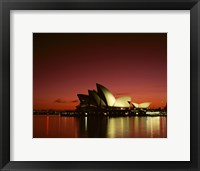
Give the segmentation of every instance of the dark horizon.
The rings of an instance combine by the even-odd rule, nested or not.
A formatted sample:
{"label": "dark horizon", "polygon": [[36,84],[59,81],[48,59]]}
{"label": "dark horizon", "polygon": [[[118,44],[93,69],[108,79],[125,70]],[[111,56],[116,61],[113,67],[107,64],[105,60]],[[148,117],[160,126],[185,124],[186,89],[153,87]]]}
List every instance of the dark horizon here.
{"label": "dark horizon", "polygon": [[152,102],[149,108],[163,108],[167,103],[167,33],[33,33],[33,110],[55,110],[59,111],[70,110],[74,110],[79,103],[77,94],[87,94],[88,89],[96,89],[95,84],[99,83],[105,86],[113,93],[115,97],[127,96],[131,96],[133,102],[139,103],[146,102]]}

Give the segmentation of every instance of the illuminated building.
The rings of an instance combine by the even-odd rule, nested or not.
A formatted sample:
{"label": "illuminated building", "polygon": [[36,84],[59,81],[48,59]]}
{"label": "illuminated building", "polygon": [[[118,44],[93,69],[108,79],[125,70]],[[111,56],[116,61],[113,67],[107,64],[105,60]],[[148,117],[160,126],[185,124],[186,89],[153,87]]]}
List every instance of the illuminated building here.
{"label": "illuminated building", "polygon": [[141,109],[145,109],[149,107],[151,103],[149,102],[141,103],[139,104],[132,102],[132,105],[136,108]]}
{"label": "illuminated building", "polygon": [[119,110],[126,109],[130,108],[131,97],[127,96],[124,96],[119,98],[115,98],[111,91],[109,90],[105,87],[99,84],[96,84],[97,88],[97,92],[96,90],[88,90],[88,95],[83,94],[79,94],[77,95],[80,101],[80,103],[77,107],[77,109],[81,110],[88,109],[111,109]]}

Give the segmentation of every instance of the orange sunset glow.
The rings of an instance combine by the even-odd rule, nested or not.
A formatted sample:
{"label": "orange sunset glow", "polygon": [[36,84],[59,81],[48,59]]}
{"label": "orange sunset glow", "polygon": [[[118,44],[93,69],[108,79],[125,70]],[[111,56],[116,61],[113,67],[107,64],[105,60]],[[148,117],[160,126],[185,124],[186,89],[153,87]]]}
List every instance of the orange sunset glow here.
{"label": "orange sunset glow", "polygon": [[112,92],[115,97],[130,96],[132,101],[138,103],[147,102],[151,102],[150,108],[164,108],[167,103],[167,33],[33,33],[33,110],[75,110],[79,102],[77,94],[88,94],[88,90],[96,89],[96,83],[104,85]]}

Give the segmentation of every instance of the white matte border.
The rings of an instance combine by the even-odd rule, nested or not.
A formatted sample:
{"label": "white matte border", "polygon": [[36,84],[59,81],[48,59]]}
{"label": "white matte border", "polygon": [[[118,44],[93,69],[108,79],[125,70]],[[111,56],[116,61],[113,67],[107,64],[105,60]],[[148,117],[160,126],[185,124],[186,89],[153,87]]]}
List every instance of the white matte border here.
{"label": "white matte border", "polygon": [[[11,106],[10,127],[11,143],[10,145],[11,155],[10,161],[189,161],[190,159],[190,11],[130,11],[125,11],[11,11],[11,68]],[[168,113],[167,120],[168,124],[167,129],[168,133],[167,138],[133,138],[125,139],[121,138],[93,139],[70,139],[66,138],[52,139],[32,139],[32,42],[32,32],[163,32],[168,33],[167,79],[167,99]]]}

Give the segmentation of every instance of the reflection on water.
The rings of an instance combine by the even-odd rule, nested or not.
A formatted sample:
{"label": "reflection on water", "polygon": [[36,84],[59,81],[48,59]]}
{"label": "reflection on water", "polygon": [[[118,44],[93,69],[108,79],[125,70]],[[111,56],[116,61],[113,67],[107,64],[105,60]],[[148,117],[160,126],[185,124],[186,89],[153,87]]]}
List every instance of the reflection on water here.
{"label": "reflection on water", "polygon": [[36,138],[167,138],[167,117],[163,116],[151,117],[138,117],[134,116],[128,117],[73,117],[63,117],[56,115],[33,115],[33,137]]}

